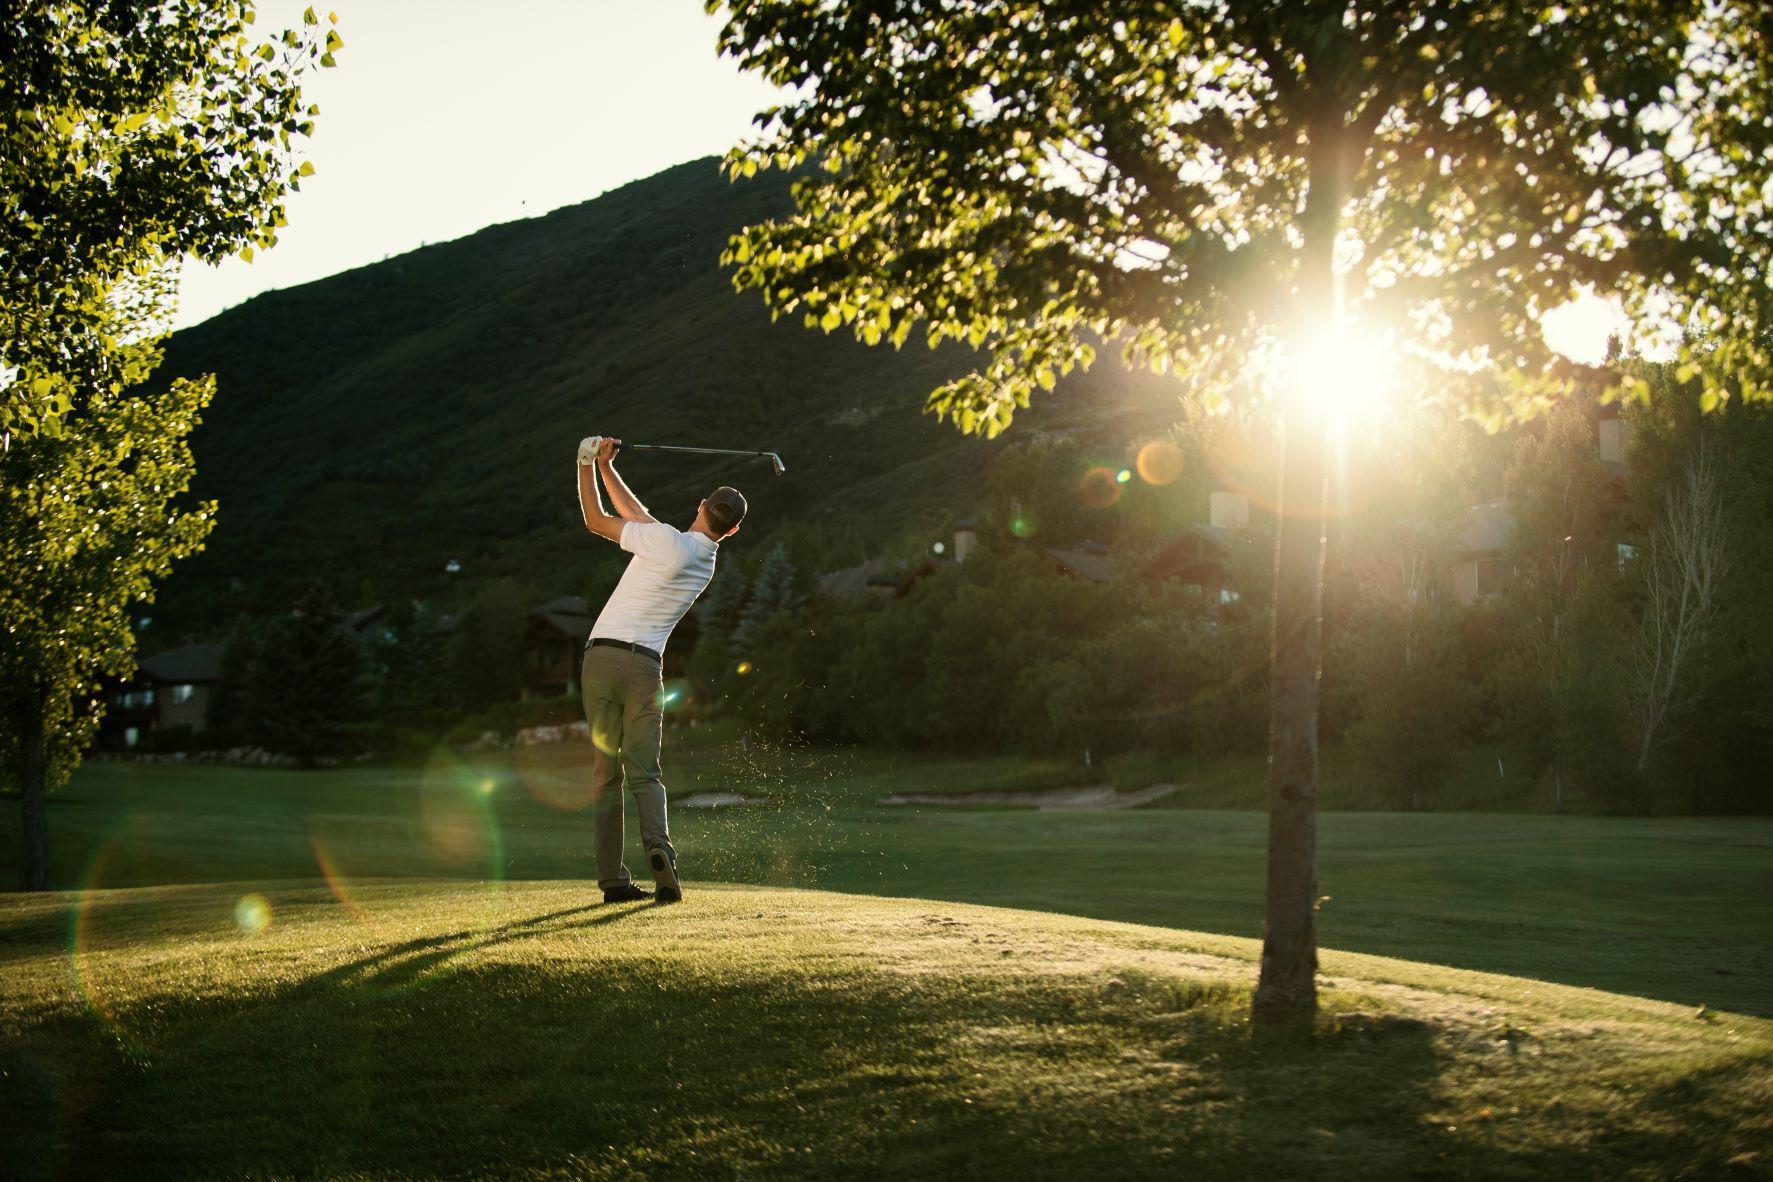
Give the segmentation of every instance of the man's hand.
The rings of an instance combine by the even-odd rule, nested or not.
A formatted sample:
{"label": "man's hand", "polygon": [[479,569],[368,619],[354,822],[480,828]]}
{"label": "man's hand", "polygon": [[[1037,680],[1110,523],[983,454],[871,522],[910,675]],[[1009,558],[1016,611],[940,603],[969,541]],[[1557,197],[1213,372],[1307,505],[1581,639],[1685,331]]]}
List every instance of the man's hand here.
{"label": "man's hand", "polygon": [[606,465],[613,462],[621,443],[619,439],[604,437],[599,440],[600,445],[596,454],[596,459]]}
{"label": "man's hand", "polygon": [[582,440],[578,449],[578,464],[583,465],[589,465],[601,457],[603,444],[606,442],[602,436],[589,436]]}

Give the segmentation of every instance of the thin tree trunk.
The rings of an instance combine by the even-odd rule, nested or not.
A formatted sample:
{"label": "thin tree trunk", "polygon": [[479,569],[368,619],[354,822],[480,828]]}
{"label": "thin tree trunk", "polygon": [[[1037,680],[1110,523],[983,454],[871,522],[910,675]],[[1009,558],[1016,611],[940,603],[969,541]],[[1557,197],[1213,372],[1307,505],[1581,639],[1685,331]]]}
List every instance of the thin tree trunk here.
{"label": "thin tree trunk", "polygon": [[1285,427],[1275,589],[1266,918],[1260,973],[1252,1013],[1258,1024],[1283,1025],[1310,1021],[1316,1012],[1316,803],[1318,772],[1318,720],[1323,568],[1325,549],[1326,437],[1318,419],[1296,407]]}
{"label": "thin tree trunk", "polygon": [[22,798],[22,889],[28,892],[48,889],[46,791],[47,767],[41,698],[33,691],[26,706],[27,714],[23,730],[25,771]]}
{"label": "thin tree trunk", "polygon": [[1311,1023],[1316,1013],[1316,806],[1318,775],[1319,690],[1329,433],[1327,408],[1315,401],[1308,369],[1316,361],[1302,356],[1307,340],[1336,326],[1339,310],[1333,255],[1352,163],[1342,105],[1319,100],[1309,122],[1311,157],[1306,206],[1301,217],[1302,243],[1298,299],[1293,315],[1293,369],[1282,397],[1284,435],[1278,509],[1271,698],[1269,788],[1269,836],[1263,952],[1252,1017],[1258,1025],[1277,1026]]}

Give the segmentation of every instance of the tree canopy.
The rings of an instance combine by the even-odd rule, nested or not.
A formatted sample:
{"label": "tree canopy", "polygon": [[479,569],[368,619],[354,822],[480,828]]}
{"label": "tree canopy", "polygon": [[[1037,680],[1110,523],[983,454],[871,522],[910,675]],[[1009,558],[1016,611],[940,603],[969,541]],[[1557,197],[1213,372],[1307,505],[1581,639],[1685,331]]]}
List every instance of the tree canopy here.
{"label": "tree canopy", "polygon": [[308,8],[303,26],[260,40],[250,0],[172,0],[127,4],[72,0],[41,0],[10,7],[0,24],[0,276],[0,432],[58,431],[62,418],[94,391],[119,389],[123,376],[115,342],[141,324],[116,308],[118,284],[175,265],[186,255],[210,262],[274,245],[286,218],[285,201],[315,169],[298,155],[296,139],[311,134],[319,108],[303,101],[299,80],[315,64],[330,66],[342,40],[328,17]]}
{"label": "tree canopy", "polygon": [[709,0],[726,13],[721,48],[793,95],[759,117],[759,135],[728,158],[734,173],[817,164],[797,182],[798,215],[736,236],[728,255],[738,284],[826,329],[899,344],[921,323],[930,341],[962,338],[985,352],[979,369],[931,393],[930,406],[967,430],[996,434],[1027,401],[1112,338],[1155,368],[1177,368],[1209,399],[1265,387],[1286,334],[1325,315],[1332,301],[1434,375],[1420,387],[1491,418],[1535,408],[1579,375],[1545,345],[1538,318],[1586,285],[1619,297],[1639,325],[1662,317],[1705,339],[1686,359],[1702,367],[1706,403],[1773,395],[1773,227],[1767,209],[1773,162],[1773,52],[1764,9],[1748,0],[1640,0],[1531,6],[1503,2],[1243,4],[1058,0],[844,6],[789,0]]}

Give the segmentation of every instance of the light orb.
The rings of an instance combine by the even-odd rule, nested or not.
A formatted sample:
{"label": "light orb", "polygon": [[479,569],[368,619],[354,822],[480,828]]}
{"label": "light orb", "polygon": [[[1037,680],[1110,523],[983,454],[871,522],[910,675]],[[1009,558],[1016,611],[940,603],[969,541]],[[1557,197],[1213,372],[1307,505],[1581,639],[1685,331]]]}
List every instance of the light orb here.
{"label": "light orb", "polygon": [[1142,480],[1154,486],[1163,486],[1173,483],[1181,476],[1184,466],[1184,458],[1180,449],[1171,440],[1159,439],[1145,444],[1137,454],[1135,466]]}
{"label": "light orb", "polygon": [[266,929],[271,921],[272,913],[271,905],[265,896],[257,892],[244,895],[237,902],[234,908],[234,917],[237,924],[243,931],[256,934]]}
{"label": "light orb", "polygon": [[1112,507],[1124,492],[1112,469],[1097,467],[1086,472],[1080,483],[1079,495],[1084,504],[1095,509],[1106,509]]}

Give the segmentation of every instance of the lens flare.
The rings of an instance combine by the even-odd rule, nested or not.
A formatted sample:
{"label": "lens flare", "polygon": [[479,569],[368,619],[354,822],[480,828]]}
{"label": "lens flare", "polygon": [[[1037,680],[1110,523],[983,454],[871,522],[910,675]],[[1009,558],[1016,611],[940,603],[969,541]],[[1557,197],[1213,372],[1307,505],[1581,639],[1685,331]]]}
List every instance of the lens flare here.
{"label": "lens flare", "polygon": [[669,714],[679,713],[694,705],[694,687],[687,679],[675,678],[663,682],[655,697],[656,704],[662,712]]}
{"label": "lens flare", "polygon": [[128,995],[128,969],[113,967],[108,948],[119,932],[134,931],[143,909],[153,904],[140,898],[123,905],[112,898],[112,889],[122,884],[128,865],[142,856],[140,819],[126,812],[100,840],[80,879],[69,915],[68,949],[70,969],[85,1009],[118,1044],[138,1056],[146,1051],[141,1034],[126,1018],[126,1009],[115,1001]]}
{"label": "lens flare", "polygon": [[1154,486],[1165,486],[1171,484],[1181,476],[1184,466],[1184,460],[1181,450],[1172,442],[1166,439],[1158,439],[1145,444],[1137,454],[1135,466],[1141,479]]}
{"label": "lens flare", "polygon": [[740,661],[736,667],[736,673],[740,676],[745,676],[752,672],[754,667],[750,661]]}
{"label": "lens flare", "polygon": [[1123,491],[1112,470],[1105,467],[1095,467],[1086,472],[1080,483],[1079,495],[1084,504],[1095,509],[1110,509],[1119,499]]}
{"label": "lens flare", "polygon": [[434,754],[421,779],[419,795],[419,829],[429,850],[453,866],[482,868],[492,878],[502,872],[503,856],[502,836],[487,797],[478,789],[484,778],[452,753],[441,749]]}
{"label": "lens flare", "polygon": [[1123,485],[1128,484],[1132,477],[1132,472],[1128,469],[1120,469],[1115,476],[1116,483]]}
{"label": "lens flare", "polygon": [[270,902],[264,895],[255,892],[244,895],[236,902],[233,913],[236,924],[242,931],[253,934],[264,931],[270,924],[272,917],[272,910]]}
{"label": "lens flare", "polygon": [[369,920],[368,912],[356,897],[343,873],[315,827],[316,817],[309,819],[310,833],[310,844],[323,880],[336,901],[360,923]]}
{"label": "lens flare", "polygon": [[1038,529],[1037,523],[1030,514],[1017,513],[1012,519],[1009,526],[1011,532],[1016,538],[1026,539],[1034,536]]}

